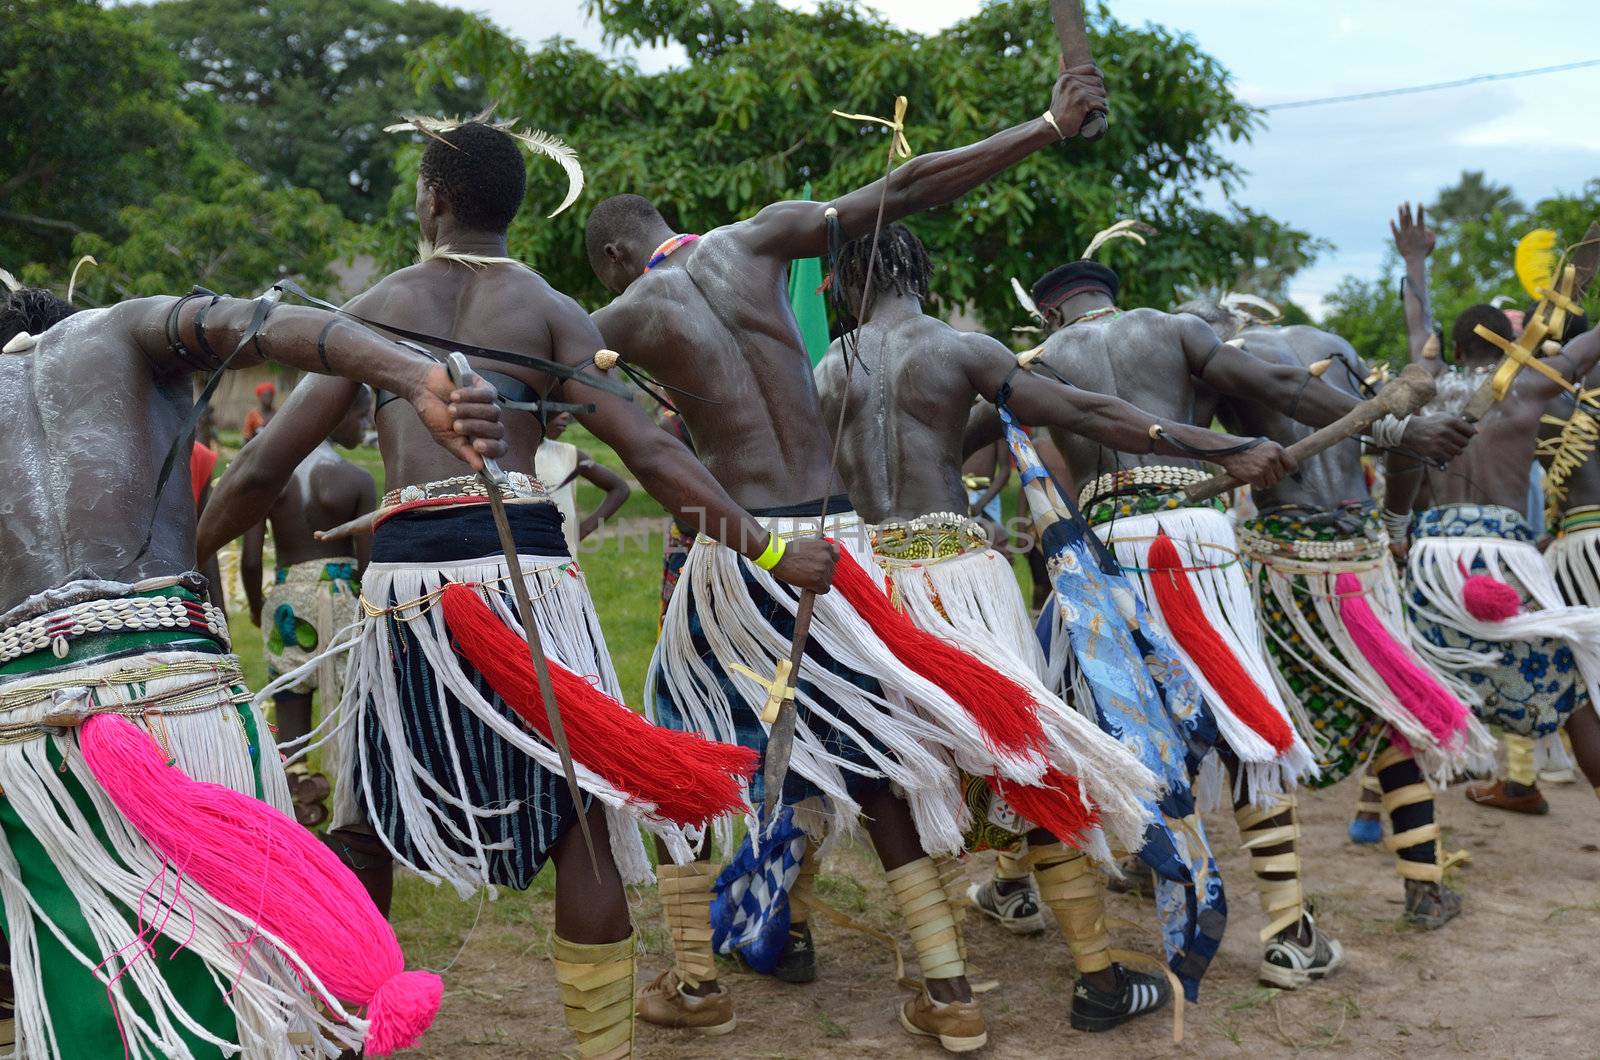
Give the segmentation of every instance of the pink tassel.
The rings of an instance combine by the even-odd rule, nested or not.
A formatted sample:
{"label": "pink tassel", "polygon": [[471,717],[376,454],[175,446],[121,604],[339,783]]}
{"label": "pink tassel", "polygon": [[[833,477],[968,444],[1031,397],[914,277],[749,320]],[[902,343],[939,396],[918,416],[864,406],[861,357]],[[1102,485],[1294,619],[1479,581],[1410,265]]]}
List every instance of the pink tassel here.
{"label": "pink tassel", "polygon": [[430,971],[404,971],[404,956],[394,932],[356,878],[314,834],[265,803],[221,785],[193,780],[172,764],[152,737],[120,716],[105,714],[91,716],[80,729],[80,746],[92,774],[117,807],[158,853],[222,904],[276,937],[343,1003],[365,1006],[370,1025],[365,1042],[366,1055],[383,1056],[415,1044],[433,1021],[442,999],[443,981]]}
{"label": "pink tassel", "polygon": [[1337,576],[1334,589],[1339,598],[1340,615],[1356,646],[1399,700],[1403,708],[1425,727],[1440,746],[1448,746],[1454,736],[1468,727],[1468,708],[1455,697],[1392,636],[1366,600],[1361,582],[1354,574],[1346,572]]}

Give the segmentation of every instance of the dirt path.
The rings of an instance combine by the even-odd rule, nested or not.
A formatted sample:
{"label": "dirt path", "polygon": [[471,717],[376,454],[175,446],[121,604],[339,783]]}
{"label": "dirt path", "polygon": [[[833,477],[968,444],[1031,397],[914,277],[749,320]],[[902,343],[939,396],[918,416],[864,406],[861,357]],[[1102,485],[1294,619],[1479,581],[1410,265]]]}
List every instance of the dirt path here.
{"label": "dirt path", "polygon": [[[1467,900],[1467,914],[1437,934],[1419,933],[1399,925],[1401,888],[1387,852],[1349,845],[1344,826],[1355,788],[1348,783],[1303,799],[1308,886],[1326,928],[1345,944],[1348,967],[1323,985],[1291,994],[1257,985],[1259,911],[1245,857],[1230,847],[1238,835],[1231,820],[1208,818],[1227,883],[1231,918],[1225,946],[1203,985],[1201,1004],[1187,1007],[1185,1044],[1172,1046],[1169,1019],[1150,1018],[1094,1039],[1070,1030],[1066,1018],[1071,983],[1065,946],[1054,928],[1037,938],[1015,939],[987,923],[970,922],[968,934],[973,962],[1003,981],[984,1001],[993,1044],[978,1056],[1016,1058],[1065,1056],[1108,1049],[1127,1057],[1178,1055],[1215,1057],[1311,1051],[1330,1056],[1600,1056],[1600,1010],[1593,1000],[1600,977],[1600,812],[1587,785],[1548,788],[1553,813],[1540,819],[1472,808],[1455,788],[1440,800],[1449,848],[1471,848],[1474,862],[1453,876]],[[552,913],[547,879],[532,892],[486,905],[473,931],[478,906],[407,880],[397,910],[400,934],[414,961],[438,968],[454,956],[442,1016],[415,1057],[473,1058],[574,1056],[546,958]],[[879,943],[823,925],[817,930],[820,979],[798,988],[732,970],[724,978],[737,992],[740,1027],[730,1038],[696,1039],[640,1026],[637,1055],[649,1058],[939,1057],[938,1047],[912,1042],[895,1021],[892,960]],[[853,847],[827,866],[821,885],[829,901],[882,927],[892,923],[882,874],[863,849]],[[653,889],[633,896],[645,949],[638,976],[645,983],[668,963]],[[1155,952],[1155,931],[1124,925],[1113,929],[1115,944]],[[1136,899],[1112,895],[1109,913],[1144,928],[1151,917]]]}

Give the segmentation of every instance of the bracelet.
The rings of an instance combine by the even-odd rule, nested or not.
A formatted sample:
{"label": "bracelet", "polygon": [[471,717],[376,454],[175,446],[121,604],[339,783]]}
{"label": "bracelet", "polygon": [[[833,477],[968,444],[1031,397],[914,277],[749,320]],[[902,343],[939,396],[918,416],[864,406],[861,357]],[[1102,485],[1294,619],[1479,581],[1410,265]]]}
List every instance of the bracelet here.
{"label": "bracelet", "polygon": [[1412,414],[1399,419],[1392,414],[1384,417],[1375,422],[1371,429],[1372,438],[1378,447],[1384,449],[1393,449],[1400,445],[1407,428],[1413,418]]}
{"label": "bracelet", "polygon": [[1056,132],[1059,140],[1066,138],[1057,120],[1047,108],[1041,116]]}
{"label": "bracelet", "polygon": [[1381,513],[1380,520],[1385,530],[1393,541],[1403,542],[1409,537],[1412,513],[1396,513],[1385,508]]}
{"label": "bracelet", "polygon": [[771,533],[766,548],[761,555],[754,560],[757,566],[764,570],[769,571],[776,567],[783,557],[786,551],[786,541],[776,533]]}

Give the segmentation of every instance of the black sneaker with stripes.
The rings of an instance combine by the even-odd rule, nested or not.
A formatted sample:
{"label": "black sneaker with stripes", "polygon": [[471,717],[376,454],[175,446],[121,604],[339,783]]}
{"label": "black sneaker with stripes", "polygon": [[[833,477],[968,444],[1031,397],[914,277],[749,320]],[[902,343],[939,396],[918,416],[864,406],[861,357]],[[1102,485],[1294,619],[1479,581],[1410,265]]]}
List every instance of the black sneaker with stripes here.
{"label": "black sneaker with stripes", "polygon": [[1078,1030],[1092,1032],[1108,1031],[1133,1018],[1160,1010],[1171,1001],[1171,989],[1166,978],[1128,970],[1118,963],[1110,966],[1117,979],[1117,989],[1108,992],[1096,989],[1080,976],[1075,985],[1070,1015],[1071,1026]]}

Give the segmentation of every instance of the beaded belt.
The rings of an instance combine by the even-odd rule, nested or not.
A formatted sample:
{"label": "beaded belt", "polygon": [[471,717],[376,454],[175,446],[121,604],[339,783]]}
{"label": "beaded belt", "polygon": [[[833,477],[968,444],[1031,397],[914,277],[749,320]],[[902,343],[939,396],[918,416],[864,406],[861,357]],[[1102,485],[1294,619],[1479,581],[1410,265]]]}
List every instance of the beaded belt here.
{"label": "beaded belt", "polygon": [[957,513],[943,512],[927,514],[908,521],[881,524],[872,531],[872,549],[883,559],[893,563],[924,563],[955,558],[990,549],[990,540],[982,525],[975,520]]}
{"label": "beaded belt", "polygon": [[1564,535],[1584,530],[1600,528],[1600,506],[1584,506],[1568,509],[1563,515],[1560,527],[1560,533]]}
{"label": "beaded belt", "polygon": [[[476,475],[463,475],[421,484],[413,484],[384,493],[382,507],[386,509],[417,501],[465,497],[488,498],[488,492],[482,478]],[[548,492],[545,487],[537,478],[521,472],[509,472],[503,490],[508,496],[527,499],[535,499],[547,496]]]}
{"label": "beaded belt", "polygon": [[1259,531],[1248,524],[1241,524],[1235,528],[1241,551],[1257,559],[1286,558],[1310,561],[1357,561],[1381,559],[1387,546],[1387,535],[1381,532],[1379,537],[1362,536],[1320,540],[1305,538],[1284,539]]}
{"label": "beaded belt", "polygon": [[0,632],[0,665],[49,648],[57,658],[66,658],[70,640],[102,633],[183,630],[206,634],[228,646],[227,620],[220,610],[206,602],[171,596],[141,596],[88,601],[18,623]]}
{"label": "beaded belt", "polygon": [[1084,510],[1100,499],[1125,493],[1142,492],[1171,492],[1208,480],[1213,474],[1200,468],[1168,465],[1141,465],[1101,475],[1080,492],[1079,507]]}
{"label": "beaded belt", "polygon": [[92,677],[79,670],[40,679],[21,680],[0,688],[0,745],[34,740],[51,732],[79,726],[91,715],[116,714],[146,725],[165,747],[163,718],[212,712],[230,704],[236,706],[252,699],[236,660],[229,655],[202,659],[169,657],[141,664],[119,666],[104,677]]}

